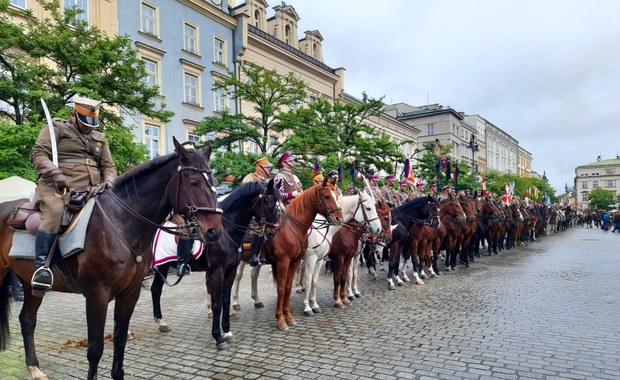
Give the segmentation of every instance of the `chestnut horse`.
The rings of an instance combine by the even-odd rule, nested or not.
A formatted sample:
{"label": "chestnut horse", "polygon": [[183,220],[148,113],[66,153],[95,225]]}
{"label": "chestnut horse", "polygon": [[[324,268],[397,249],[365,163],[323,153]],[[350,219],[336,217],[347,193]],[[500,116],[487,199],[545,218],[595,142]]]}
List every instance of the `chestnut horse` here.
{"label": "chestnut horse", "polygon": [[[129,322],[140,294],[142,280],[147,273],[151,262],[151,245],[154,234],[171,210],[175,210],[189,220],[196,231],[195,237],[205,242],[219,239],[223,231],[221,211],[218,207],[214,187],[214,182],[208,162],[211,151],[210,146],[205,153],[185,148],[174,139],[175,153],[156,158],[129,171],[119,178],[113,190],[109,190],[97,197],[86,234],[85,249],[78,254],[62,260],[56,254],[52,261],[51,267],[57,278],[52,290],[71,293],[80,293],[85,296],[88,337],[87,357],[89,362],[88,379],[95,379],[104,346],[104,330],[109,301],[114,300],[114,349],[111,378],[124,379],[123,365]],[[30,282],[34,269],[34,261],[9,257],[14,232],[6,223],[17,202],[0,203],[0,349],[6,349],[9,336],[8,321],[8,270],[12,271],[20,277],[24,287],[25,299],[19,318],[21,325],[27,368],[34,380],[47,378],[40,369],[35,350],[34,333],[37,321],[37,312],[43,299],[32,295]]]}
{"label": "chestnut horse", "polygon": [[343,215],[337,201],[333,185],[325,178],[323,182],[304,191],[287,205],[284,217],[285,221],[273,240],[265,241],[263,247],[265,259],[272,264],[272,275],[277,284],[277,303],[275,313],[278,329],[287,330],[289,326],[295,325],[296,321],[290,309],[291,290],[295,274],[300,265],[304,253],[308,245],[308,232],[317,214],[324,216],[329,224],[338,225],[343,221]]}
{"label": "chestnut horse", "polygon": [[[265,239],[269,240],[274,239],[280,216],[279,199],[279,193],[272,180],[267,183],[259,182],[249,182],[243,184],[225,197],[220,204],[223,211],[223,218],[225,235],[216,242],[206,244],[202,253],[196,259],[189,262],[192,271],[205,271],[207,289],[211,300],[210,305],[213,316],[212,327],[212,335],[216,341],[216,348],[221,349],[228,349],[228,343],[234,339],[230,327],[230,316],[231,290],[240,258],[239,252],[243,238],[253,217],[255,218]],[[171,330],[163,318],[161,308],[161,297],[164,280],[167,276],[168,271],[175,261],[170,261],[157,267],[158,272],[154,277],[151,290],[154,318],[159,327],[160,331],[167,332]],[[175,248],[170,254],[176,255]]]}

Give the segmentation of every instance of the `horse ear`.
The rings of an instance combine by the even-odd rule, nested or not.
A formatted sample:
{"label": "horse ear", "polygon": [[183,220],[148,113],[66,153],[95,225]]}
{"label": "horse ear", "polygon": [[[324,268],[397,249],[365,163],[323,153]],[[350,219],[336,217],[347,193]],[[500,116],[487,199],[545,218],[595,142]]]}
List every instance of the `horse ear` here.
{"label": "horse ear", "polygon": [[187,155],[187,151],[185,147],[173,136],[173,143],[175,147],[175,152],[180,155],[184,157],[188,156]]}
{"label": "horse ear", "polygon": [[329,180],[327,176],[324,177],[324,178],[321,186],[323,187],[327,187],[328,183],[329,185]]}
{"label": "horse ear", "polygon": [[203,153],[203,154],[207,160],[208,161],[210,161],[210,157],[212,152],[212,148],[211,144],[208,144]]}

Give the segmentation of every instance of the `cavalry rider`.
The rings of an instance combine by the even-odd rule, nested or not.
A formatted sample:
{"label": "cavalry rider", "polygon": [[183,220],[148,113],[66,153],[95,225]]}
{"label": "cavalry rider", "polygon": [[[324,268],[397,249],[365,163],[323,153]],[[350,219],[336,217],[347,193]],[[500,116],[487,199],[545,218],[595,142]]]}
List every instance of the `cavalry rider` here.
{"label": "cavalry rider", "polygon": [[[257,221],[253,218],[250,223],[246,237],[248,237],[251,242],[249,263],[251,267],[266,263],[266,261],[260,253],[263,239],[263,236],[260,232],[260,228]],[[266,157],[261,157],[254,162],[255,172],[247,174],[243,179],[241,183],[252,182],[268,182],[270,178],[271,169],[273,166]]]}
{"label": "cavalry rider", "polygon": [[399,181],[399,186],[398,193],[401,198],[401,204],[413,198],[414,194],[410,194],[409,185],[409,181],[406,179],[404,179]]}
{"label": "cavalry rider", "polygon": [[368,182],[370,186],[370,189],[374,197],[376,202],[383,200],[387,202],[384,198],[378,186],[379,176],[374,174],[372,174],[368,176]]}
{"label": "cavalry rider", "polygon": [[414,197],[420,197],[424,195],[424,193],[425,183],[420,181],[420,182],[417,183],[415,187],[415,192],[413,196]]}
{"label": "cavalry rider", "polygon": [[451,186],[447,185],[443,187],[442,190],[441,194],[439,195],[439,199],[438,199],[440,202],[447,199],[450,199]]}
{"label": "cavalry rider", "polygon": [[385,179],[386,183],[381,190],[383,197],[390,205],[390,207],[398,207],[402,202],[402,197],[394,187],[394,185],[396,178],[394,175],[387,175]]}
{"label": "cavalry rider", "polygon": [[328,182],[333,185],[335,194],[336,193],[336,198],[343,196],[342,192],[338,186],[337,184],[339,177],[338,173],[336,170],[332,170],[327,174],[328,180]]}
{"label": "cavalry rider", "polygon": [[292,201],[291,200],[300,195],[303,190],[301,182],[297,176],[292,171],[294,164],[294,156],[289,152],[285,152],[280,158],[278,162],[282,168],[275,178],[275,185],[279,188],[280,196],[286,206]]}
{"label": "cavalry rider", "polygon": [[[70,196],[69,189],[103,184],[106,190],[112,188],[116,177],[116,168],[112,160],[107,139],[102,131],[98,131],[100,101],[76,96],[73,100],[74,104],[69,120],[53,119],[53,137],[48,126],[42,129],[31,151],[30,158],[39,176],[35,193],[35,200],[38,204],[41,212],[41,221],[35,240],[35,270],[31,282],[33,290],[44,291],[51,289],[53,282],[52,272],[45,264],[48,256],[58,236],[61,220]],[[52,146],[52,138],[56,142],[58,163],[53,163]]]}
{"label": "cavalry rider", "polygon": [[438,184],[434,183],[429,186],[429,195],[430,195],[436,198],[437,196],[437,185]]}

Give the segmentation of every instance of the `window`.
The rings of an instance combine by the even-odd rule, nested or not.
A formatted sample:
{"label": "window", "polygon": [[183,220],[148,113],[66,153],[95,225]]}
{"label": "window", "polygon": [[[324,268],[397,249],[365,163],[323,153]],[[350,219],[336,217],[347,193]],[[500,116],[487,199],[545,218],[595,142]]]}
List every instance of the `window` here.
{"label": "window", "polygon": [[434,123],[430,123],[428,124],[427,125],[427,135],[434,135]]}
{"label": "window", "polygon": [[260,12],[259,10],[255,10],[254,14],[255,22],[255,27],[260,28]]}
{"label": "window", "polygon": [[184,27],[183,31],[184,35],[184,49],[189,52],[196,54],[198,54],[198,30],[195,26],[188,23],[184,23]]}
{"label": "window", "polygon": [[214,109],[217,112],[223,112],[229,108],[229,105],[228,98],[223,89],[218,89],[214,91],[215,104]]}
{"label": "window", "polygon": [[156,36],[158,35],[158,23],[157,25],[158,15],[157,8],[144,2],[141,5],[141,27],[140,31],[144,33]]}
{"label": "window", "polygon": [[222,40],[216,37],[214,40],[214,62],[224,66],[226,66],[225,55],[225,42]]}
{"label": "window", "polygon": [[12,5],[16,7],[18,7],[24,9],[26,8],[26,0],[11,0],[10,3]]}
{"label": "window", "polygon": [[290,38],[291,30],[290,25],[286,25],[285,28],[285,42],[290,45]]}
{"label": "window", "polygon": [[589,182],[586,181],[582,182],[582,184],[581,188],[584,189],[588,189],[588,183]]}
{"label": "window", "polygon": [[147,158],[152,159],[159,156],[160,152],[160,127],[153,125],[145,124],[145,143],[147,150]]}
{"label": "window", "polygon": [[588,195],[587,193],[583,193],[582,196],[582,201],[584,202],[588,202]]}
{"label": "window", "polygon": [[317,102],[318,98],[315,95],[311,95],[309,98],[309,102],[307,103],[312,104],[313,104]]}
{"label": "window", "polygon": [[312,57],[316,59],[317,58],[318,47],[316,43],[313,43],[312,46]]}
{"label": "window", "polygon": [[200,136],[199,136],[196,134],[188,132],[187,141],[191,142],[196,146],[198,146],[200,143]]}
{"label": "window", "polygon": [[607,187],[609,188],[614,187],[614,181],[612,180],[608,180],[607,183]]}
{"label": "window", "polygon": [[188,73],[184,73],[184,82],[183,80],[184,88],[184,102],[192,104],[199,105],[198,92],[198,77],[194,75]]}
{"label": "window", "polygon": [[598,181],[594,180],[596,181],[593,181],[593,185],[592,186],[593,188],[597,188],[599,187],[598,185]]}
{"label": "window", "polygon": [[143,59],[145,66],[145,68],[147,75],[145,78],[145,83],[150,86],[159,86],[158,71],[158,63],[148,59]]}
{"label": "window", "polygon": [[74,9],[82,11],[75,16],[75,20],[83,21],[88,23],[88,0],[64,0],[64,10],[70,9]]}

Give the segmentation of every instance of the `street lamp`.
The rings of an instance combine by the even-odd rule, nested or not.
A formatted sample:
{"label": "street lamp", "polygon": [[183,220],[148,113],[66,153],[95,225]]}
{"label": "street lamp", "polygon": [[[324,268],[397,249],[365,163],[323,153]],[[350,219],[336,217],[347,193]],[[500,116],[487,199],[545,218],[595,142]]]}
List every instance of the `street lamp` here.
{"label": "street lamp", "polygon": [[475,189],[475,152],[478,152],[479,150],[476,137],[475,134],[472,133],[469,143],[468,148],[471,150],[472,154],[472,166],[471,164],[472,170],[471,176],[472,180],[472,186],[471,195],[473,196]]}

